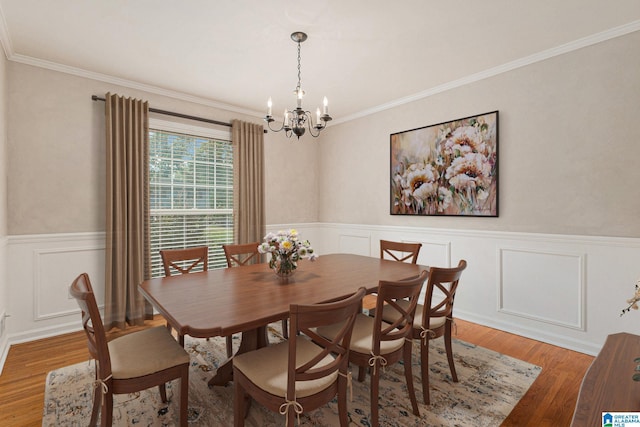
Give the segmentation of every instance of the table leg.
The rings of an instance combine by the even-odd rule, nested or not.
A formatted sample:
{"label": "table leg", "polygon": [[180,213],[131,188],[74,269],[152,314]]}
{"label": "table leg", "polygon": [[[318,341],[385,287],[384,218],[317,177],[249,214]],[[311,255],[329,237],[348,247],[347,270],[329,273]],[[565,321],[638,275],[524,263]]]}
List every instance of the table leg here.
{"label": "table leg", "polygon": [[[265,325],[256,329],[249,330],[242,333],[240,346],[236,354],[240,354],[258,349],[268,345],[267,328]],[[214,386],[224,386],[233,380],[233,358],[230,358],[222,365],[218,369],[215,375],[208,382],[209,387]]]}

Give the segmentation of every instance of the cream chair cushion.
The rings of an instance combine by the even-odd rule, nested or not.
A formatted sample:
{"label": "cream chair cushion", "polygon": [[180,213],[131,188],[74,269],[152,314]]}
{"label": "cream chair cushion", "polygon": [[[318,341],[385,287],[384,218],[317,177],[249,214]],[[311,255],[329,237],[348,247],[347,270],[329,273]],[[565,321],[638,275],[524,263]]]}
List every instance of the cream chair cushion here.
{"label": "cream chair cushion", "polygon": [[[288,351],[289,343],[286,341],[281,343],[245,353],[235,355],[233,359],[233,365],[258,387],[276,396],[286,397],[288,373]],[[317,393],[329,387],[337,380],[338,374],[337,371],[328,376],[314,380],[296,382],[296,397],[306,397]],[[299,367],[324,350],[307,339],[300,337],[296,339],[297,346],[296,353],[296,367]],[[332,356],[326,355],[315,367],[327,365],[335,360]]]}
{"label": "cream chair cushion", "polygon": [[[385,305],[383,309],[383,313],[382,318],[386,321],[391,323],[399,317],[399,313],[392,306]],[[423,305],[418,304],[416,310],[413,325],[414,329],[420,329],[422,324],[423,310]],[[438,317],[434,318],[431,318],[430,321],[429,329],[435,329],[444,325],[446,321],[446,317]],[[397,301],[398,305],[406,309],[409,305],[409,301]]]}
{"label": "cream chair cushion", "polygon": [[[374,318],[363,314],[357,314],[352,334],[350,349],[359,353],[370,354],[372,350],[373,342]],[[399,349],[404,345],[404,338],[391,341],[382,341],[380,344],[380,354],[382,355],[390,353]],[[334,337],[341,327],[341,324],[318,328],[318,334],[329,338]]]}
{"label": "cream chair cushion", "polygon": [[124,379],[144,376],[185,363],[189,363],[189,356],[163,325],[117,338],[108,343],[112,369],[112,375],[114,379]]}

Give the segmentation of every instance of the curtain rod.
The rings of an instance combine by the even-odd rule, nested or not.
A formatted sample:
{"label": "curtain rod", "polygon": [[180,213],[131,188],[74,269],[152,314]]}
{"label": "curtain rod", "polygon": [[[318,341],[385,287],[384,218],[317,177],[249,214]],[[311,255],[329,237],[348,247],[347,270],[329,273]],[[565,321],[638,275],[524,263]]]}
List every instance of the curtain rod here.
{"label": "curtain rod", "polygon": [[[192,120],[204,122],[229,127],[233,126],[230,123],[218,121],[216,120],[198,117],[169,111],[152,108],[149,108],[149,112],[155,113]],[[92,95],[91,99],[94,101],[105,101],[105,98],[102,98],[95,95]],[[264,133],[267,133],[267,130],[264,130]]]}

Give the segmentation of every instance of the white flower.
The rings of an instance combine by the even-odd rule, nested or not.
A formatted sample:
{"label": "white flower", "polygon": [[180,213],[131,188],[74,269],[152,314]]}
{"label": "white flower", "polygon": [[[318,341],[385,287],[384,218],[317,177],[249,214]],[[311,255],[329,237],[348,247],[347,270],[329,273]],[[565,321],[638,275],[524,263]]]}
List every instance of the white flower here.
{"label": "white flower", "polygon": [[258,247],[258,252],[262,254],[265,254],[270,252],[274,249],[273,248],[269,243],[265,242],[263,243],[261,243]]}
{"label": "white flower", "polygon": [[402,185],[406,196],[411,196],[420,200],[425,200],[435,194],[437,190],[437,181],[439,177],[439,173],[431,164],[423,165],[412,164],[405,173],[402,181]]}
{"label": "white flower", "polygon": [[452,200],[452,194],[450,190],[446,188],[442,187],[441,186],[438,190],[438,212],[442,212],[451,204]]}
{"label": "white flower", "polygon": [[487,146],[483,139],[480,129],[473,126],[462,126],[455,129],[451,135],[446,141],[444,145],[444,151],[449,154],[463,156],[469,153],[478,153],[486,155],[487,153]]}
{"label": "white flower", "polygon": [[478,187],[487,188],[490,183],[491,166],[487,157],[481,154],[475,153],[469,153],[462,157],[457,157],[446,170],[445,177],[457,191],[474,189]]}

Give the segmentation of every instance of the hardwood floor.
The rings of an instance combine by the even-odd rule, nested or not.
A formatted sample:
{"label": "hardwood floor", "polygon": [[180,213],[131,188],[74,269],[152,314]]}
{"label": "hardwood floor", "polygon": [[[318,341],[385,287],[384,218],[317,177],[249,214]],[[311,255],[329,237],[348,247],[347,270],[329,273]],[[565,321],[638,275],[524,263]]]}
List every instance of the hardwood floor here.
{"label": "hardwood floor", "polygon": [[[562,427],[570,424],[582,378],[592,361],[593,357],[457,319],[457,338],[541,366],[542,372],[529,390],[502,425],[507,426]],[[0,426],[40,426],[43,407],[45,379],[48,371],[89,359],[83,332],[79,332],[12,346],[9,352],[0,380]],[[164,325],[164,320],[158,315],[149,325]],[[110,338],[124,334],[120,332],[110,333]],[[140,329],[131,327],[126,333]]]}

